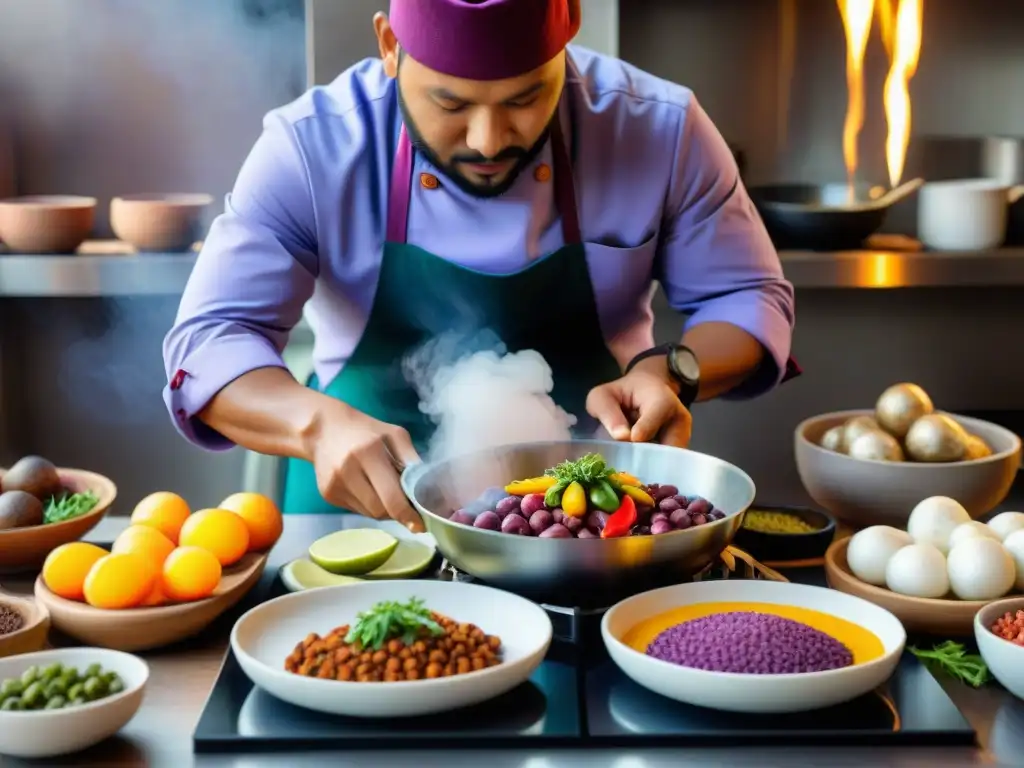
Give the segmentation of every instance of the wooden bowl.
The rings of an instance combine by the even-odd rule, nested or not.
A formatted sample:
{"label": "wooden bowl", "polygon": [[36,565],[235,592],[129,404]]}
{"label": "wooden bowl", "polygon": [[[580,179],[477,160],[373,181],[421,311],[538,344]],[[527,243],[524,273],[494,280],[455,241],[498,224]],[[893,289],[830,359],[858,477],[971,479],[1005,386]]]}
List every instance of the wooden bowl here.
{"label": "wooden bowl", "polygon": [[130,652],[153,649],[169,645],[198,634],[223,613],[238,603],[260,578],[267,561],[267,553],[253,553],[245,556],[235,565],[225,569],[220,583],[212,596],[200,601],[162,606],[119,610],[98,609],[84,603],[59,597],[47,588],[41,576],[36,579],[34,590],[37,600],[49,610],[54,628],[89,645]]}
{"label": "wooden bowl", "polygon": [[41,650],[45,646],[50,626],[50,615],[45,606],[30,598],[19,597],[0,592],[0,604],[15,610],[22,615],[24,622],[21,628],[11,633],[0,636],[0,658]]}
{"label": "wooden bowl", "polygon": [[[117,488],[111,480],[99,474],[77,469],[59,468],[58,473],[64,486],[73,492],[93,491],[99,498],[97,505],[86,514],[62,522],[0,531],[0,574],[37,569],[41,567],[48,554],[58,546],[81,538],[99,523],[116,498]],[[0,479],[5,472],[0,469]]]}
{"label": "wooden bowl", "polygon": [[825,554],[825,572],[829,586],[841,592],[862,598],[886,609],[899,618],[909,633],[919,633],[949,637],[964,637],[974,635],[974,618],[978,611],[994,601],[967,601],[955,599],[931,599],[906,596],[863,582],[852,573],[847,562],[847,550],[851,536],[834,542]]}
{"label": "wooden bowl", "polygon": [[28,254],[56,253],[72,254],[92,231],[97,200],[91,197],[65,196],[27,196],[0,200],[0,238],[12,252]]}
{"label": "wooden bowl", "polygon": [[183,252],[189,250],[200,237],[201,216],[206,208],[213,203],[213,197],[206,194],[151,194],[116,197],[111,201],[110,212],[111,227],[116,236],[141,251]]}

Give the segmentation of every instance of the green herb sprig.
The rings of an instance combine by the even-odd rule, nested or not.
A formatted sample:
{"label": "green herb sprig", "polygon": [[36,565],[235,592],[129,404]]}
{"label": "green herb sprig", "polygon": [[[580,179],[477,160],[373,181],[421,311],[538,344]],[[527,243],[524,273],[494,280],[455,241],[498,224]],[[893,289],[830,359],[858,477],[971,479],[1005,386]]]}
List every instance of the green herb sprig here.
{"label": "green herb sprig", "polygon": [[382,601],[367,611],[358,614],[357,619],[344,639],[346,643],[358,643],[364,648],[372,648],[378,651],[389,639],[398,638],[407,645],[411,644],[425,631],[435,636],[444,634],[443,628],[431,618],[431,613],[420,598],[412,598],[408,602]]}
{"label": "green herb sprig", "polygon": [[975,688],[982,686],[991,679],[991,674],[983,659],[979,655],[968,653],[962,644],[952,641],[947,641],[929,650],[919,649],[912,646],[909,650],[919,659],[926,663],[934,664],[951,676]]}
{"label": "green herb sprig", "polygon": [[49,524],[62,522],[81,516],[92,510],[99,502],[99,498],[91,489],[84,492],[51,497],[44,509],[44,523]]}
{"label": "green herb sprig", "polygon": [[593,484],[614,474],[615,470],[607,465],[604,458],[599,453],[590,453],[574,461],[567,460],[545,471],[546,475],[554,477],[567,483],[576,482],[588,487]]}

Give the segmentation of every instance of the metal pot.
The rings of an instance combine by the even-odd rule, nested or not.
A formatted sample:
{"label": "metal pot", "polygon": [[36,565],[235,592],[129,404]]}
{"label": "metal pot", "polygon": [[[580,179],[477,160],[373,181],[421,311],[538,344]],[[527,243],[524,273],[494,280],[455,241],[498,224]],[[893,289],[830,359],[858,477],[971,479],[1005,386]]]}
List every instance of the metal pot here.
{"label": "metal pot", "polygon": [[[436,541],[439,551],[457,568],[489,584],[543,603],[584,608],[606,607],[631,594],[688,579],[712,563],[731,542],[742,521],[742,514],[754,500],[754,481],[742,470],[720,459],[701,453],[653,444],[590,440],[514,444],[434,463],[420,463],[402,471],[402,487]],[[677,485],[683,494],[704,496],[727,515],[723,519],[694,528],[665,534],[606,539],[546,539],[518,536],[480,529],[448,521],[449,514],[514,479],[541,475],[545,469],[567,459],[575,459],[592,452],[600,452],[612,467],[635,474],[646,481]]]}

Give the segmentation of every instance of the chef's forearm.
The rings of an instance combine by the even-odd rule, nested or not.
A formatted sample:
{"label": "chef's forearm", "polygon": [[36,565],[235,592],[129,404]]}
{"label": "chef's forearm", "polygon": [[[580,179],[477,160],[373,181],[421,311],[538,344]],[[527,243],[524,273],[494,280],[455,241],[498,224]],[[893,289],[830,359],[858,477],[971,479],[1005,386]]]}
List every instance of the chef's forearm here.
{"label": "chef's forearm", "polygon": [[266,367],[253,370],[239,377],[219,391],[197,416],[204,423],[238,445],[263,454],[311,460],[315,441],[326,416],[332,411],[346,406],[297,382],[285,368]]}
{"label": "chef's forearm", "polygon": [[730,323],[710,321],[692,326],[683,334],[682,343],[694,351],[700,365],[700,387],[697,401],[704,401],[723,395],[744,383],[760,366],[766,354],[762,344],[744,329]]}

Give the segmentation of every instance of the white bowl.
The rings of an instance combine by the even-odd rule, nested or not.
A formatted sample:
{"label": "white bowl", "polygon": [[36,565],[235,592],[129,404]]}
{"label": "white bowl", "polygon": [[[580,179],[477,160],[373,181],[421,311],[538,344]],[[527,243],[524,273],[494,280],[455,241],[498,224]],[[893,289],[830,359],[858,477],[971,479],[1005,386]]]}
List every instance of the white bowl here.
{"label": "white bowl", "polygon": [[989,629],[996,619],[1008,611],[1013,613],[1024,608],[1024,597],[1015,597],[994,602],[978,611],[974,621],[974,631],[977,644],[982,657],[995,679],[1017,698],[1024,699],[1024,647],[1017,645],[994,634]]}
{"label": "white bowl", "polygon": [[94,663],[101,665],[104,671],[117,672],[126,686],[122,692],[99,700],[71,708],[56,710],[0,712],[0,754],[29,758],[52,757],[86,749],[113,735],[131,720],[141,705],[149,675],[148,665],[139,657],[123,652],[99,648],[78,647],[43,651],[0,659],[0,680],[18,676],[33,665],[44,667],[56,662],[77,667],[80,671]]}
{"label": "white bowl", "polygon": [[[231,646],[244,672],[256,686],[291,704],[326,713],[358,717],[400,717],[432,714],[475,704],[501,695],[527,680],[543,660],[552,639],[552,627],[549,617],[538,605],[507,592],[471,584],[422,580],[397,580],[321,588],[282,596],[251,609],[238,620],[231,633]],[[460,622],[472,623],[503,641],[503,661],[500,665],[462,675],[414,681],[362,683],[314,679],[285,671],[285,659],[311,631],[323,636],[336,627],[355,622],[357,614],[384,600],[406,601],[412,598],[421,598],[428,608]]]}
{"label": "white bowl", "polygon": [[[683,584],[650,591],[621,601],[606,613],[602,621],[602,636],[611,658],[627,676],[640,685],[669,698],[685,703],[719,710],[755,713],[790,713],[828,707],[854,699],[876,688],[891,676],[905,647],[906,634],[899,620],[889,612],[862,599],[823,588],[789,583],[747,580],[729,580]],[[884,646],[884,655],[877,659],[845,668],[800,674],[746,674],[715,672],[685,667],[651,657],[626,645],[621,638],[640,622],[684,605],[713,602],[754,602],[794,606],[819,611],[854,623],[874,633]]]}

